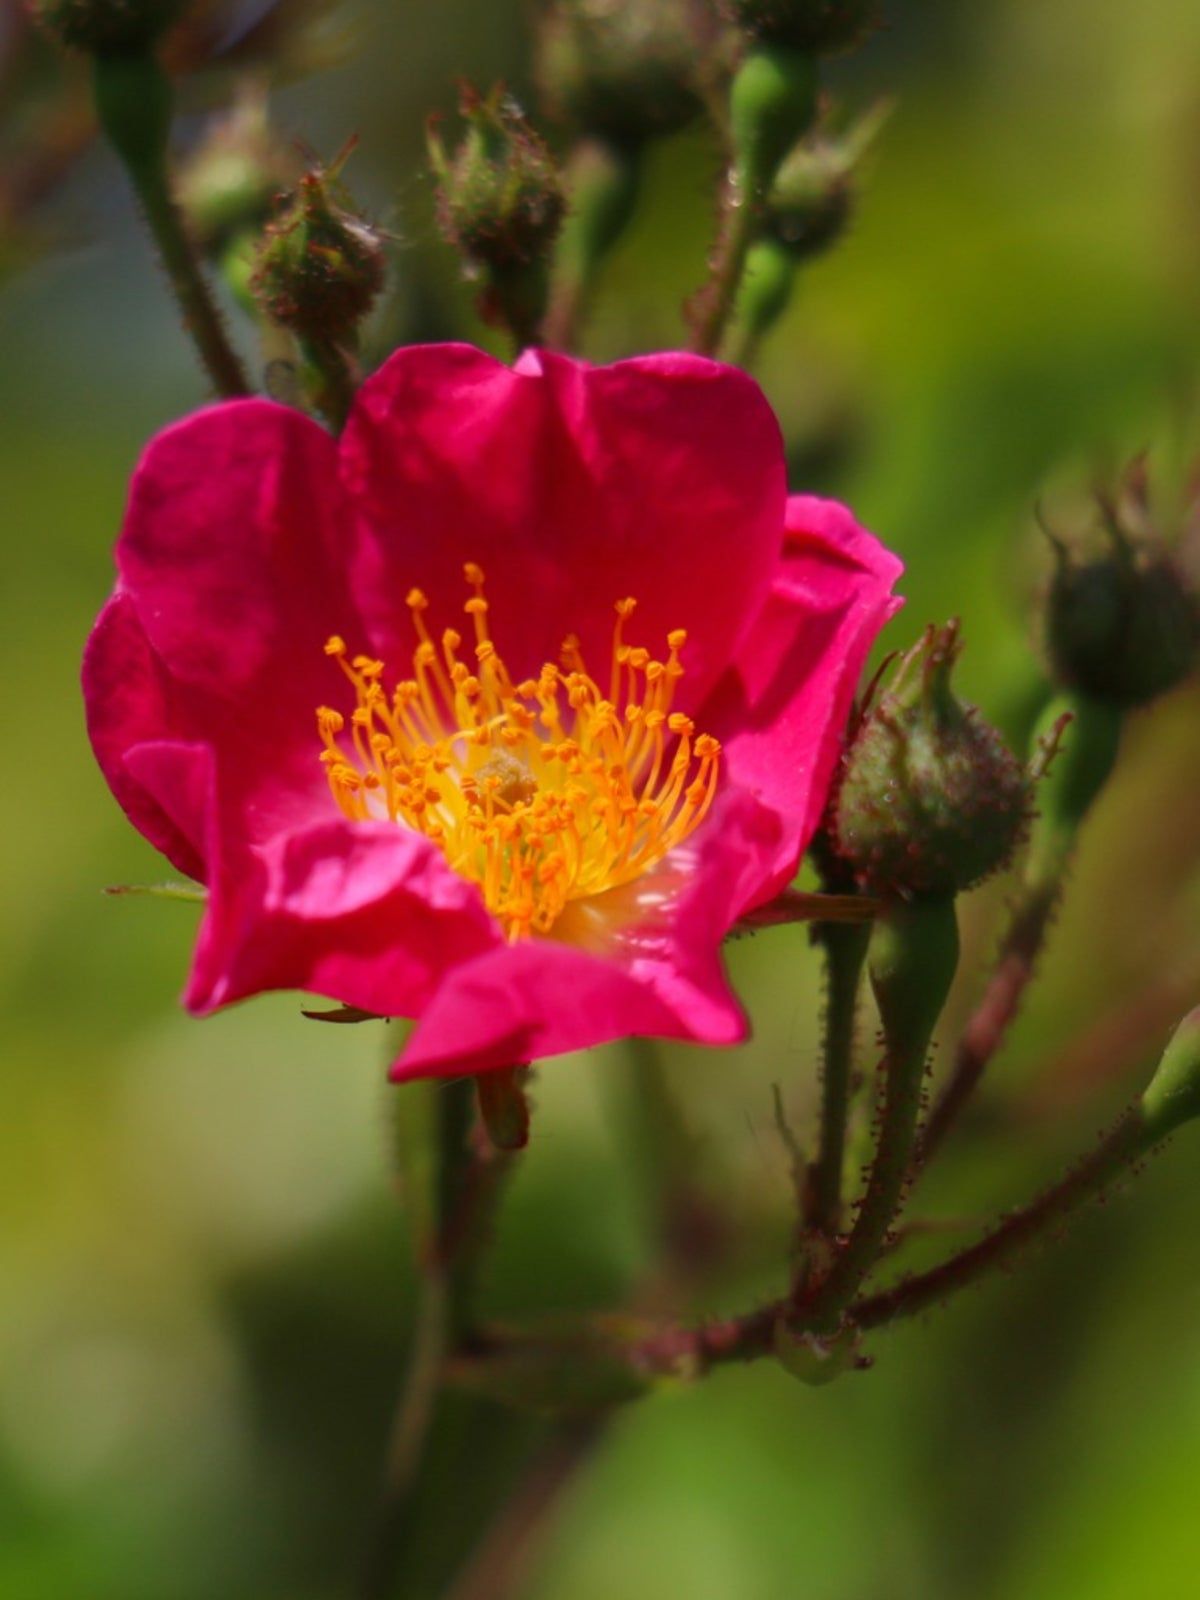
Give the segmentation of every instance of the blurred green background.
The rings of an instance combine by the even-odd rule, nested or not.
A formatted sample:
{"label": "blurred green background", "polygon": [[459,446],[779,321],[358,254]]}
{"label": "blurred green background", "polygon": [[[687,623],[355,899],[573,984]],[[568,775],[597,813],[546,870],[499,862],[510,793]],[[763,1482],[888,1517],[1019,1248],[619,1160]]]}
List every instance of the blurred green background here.
{"label": "blurred green background", "polygon": [[[120,815],[89,759],[76,672],[86,631],[108,588],[126,478],[147,435],[204,395],[112,158],[93,148],[40,216],[54,245],[0,290],[0,385],[6,779],[0,787],[3,917],[0,1154],[0,1594],[7,1600],[327,1600],[349,1593],[407,1341],[412,1287],[403,1217],[388,1182],[383,1040],[376,1028],[324,1029],[302,1020],[295,997],[269,997],[198,1024],[176,1009],[196,917],[191,906],[101,896],[104,884],[157,880],[164,868]],[[1147,445],[1165,482],[1200,440],[1193,403],[1200,366],[1200,10],[1188,0],[889,0],[889,30],[830,76],[852,101],[896,95],[849,240],[812,270],[760,373],[793,443],[797,484],[838,494],[909,561],[908,604],[888,643],[905,644],[926,620],[961,614],[968,641],[964,688],[1016,731],[1039,684],[1032,599],[1044,562],[1029,514],[1036,498]],[[1056,1247],[917,1325],[873,1338],[874,1371],[810,1392],[765,1362],[627,1410],[572,1485],[526,1579],[528,1600],[1110,1600],[1199,1595],[1192,1516],[1200,1470],[1200,1145],[1182,1136],[1121,1201],[1091,1213]],[[1105,1125],[1144,1075],[1175,1013],[1200,999],[1200,695],[1185,689],[1133,721],[1122,770],[1095,816],[1035,999],[977,1109],[919,1198],[918,1213],[972,1220],[1021,1200]],[[277,95],[277,122],[326,155],[360,132],[351,181],[395,235],[396,328],[403,337],[486,336],[433,226],[421,151],[423,117],[452,103],[455,74],[527,84],[523,13],[516,0],[366,0],[351,14],[357,46],[337,69]],[[738,1053],[663,1052],[698,1140],[697,1170],[731,1223],[735,1246],[698,1308],[731,1309],[779,1290],[788,1212],[787,1159],[771,1126],[770,1084],[780,1082],[802,1132],[813,1110],[817,965],[801,930],[782,930],[736,946],[730,960],[758,1037]],[[551,1063],[539,1077],[536,1134],[510,1193],[487,1293],[497,1311],[611,1304],[647,1270],[652,1234],[621,1111],[631,1066],[615,1049]],[[679,303],[702,275],[717,151],[702,130],[657,149],[643,210],[608,274],[587,350],[597,358],[680,341]],[[465,1407],[424,1527],[444,1552],[471,1537],[483,1473],[508,1436],[503,1412]],[[1004,885],[972,897],[956,1017],[977,993]],[[428,1562],[399,1592],[436,1594]]]}

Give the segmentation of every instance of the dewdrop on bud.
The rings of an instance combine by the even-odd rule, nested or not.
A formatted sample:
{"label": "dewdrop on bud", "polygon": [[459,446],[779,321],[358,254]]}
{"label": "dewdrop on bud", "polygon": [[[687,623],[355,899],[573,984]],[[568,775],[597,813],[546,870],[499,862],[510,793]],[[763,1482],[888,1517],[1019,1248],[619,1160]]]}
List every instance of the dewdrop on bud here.
{"label": "dewdrop on bud", "polygon": [[921,641],[903,659],[888,691],[862,712],[855,735],[845,755],[833,805],[831,831],[834,847],[862,886],[874,892],[897,895],[948,895],[975,885],[1006,864],[1027,830],[1031,805],[1031,780],[993,727],[954,694],[950,678],[961,647],[956,620],[939,629],[929,628]]}
{"label": "dewdrop on bud", "polygon": [[62,46],[98,57],[141,55],[147,51],[182,14],[187,0],[31,0],[30,10],[42,28]]}
{"label": "dewdrop on bud", "polygon": [[855,48],[879,25],[879,0],[725,0],[725,9],[731,20],[756,39],[818,54],[831,54]]}
{"label": "dewdrop on bud", "polygon": [[571,0],[555,0],[542,14],[536,37],[535,75],[546,109],[557,120],[627,148],[681,129],[700,115],[706,83],[729,70],[731,52],[723,47],[726,34],[711,0]]}
{"label": "dewdrop on bud", "polygon": [[1063,684],[1095,700],[1121,707],[1144,705],[1180,683],[1193,668],[1200,639],[1200,617],[1196,597],[1168,550],[1152,533],[1147,536],[1138,531],[1148,523],[1145,480],[1139,463],[1134,463],[1116,501],[1100,501],[1109,549],[1083,561],[1054,538],[1057,565],[1047,598],[1045,623],[1047,648],[1054,674]]}
{"label": "dewdrop on bud", "polygon": [[472,264],[501,270],[545,259],[560,229],[566,206],[564,190],[555,159],[516,103],[501,87],[484,97],[470,86],[462,87],[459,107],[467,130],[456,151],[447,152],[434,126],[428,136],[430,159],[438,180],[438,219],[445,238]]}
{"label": "dewdrop on bud", "polygon": [[263,237],[252,282],[256,297],[273,320],[304,338],[320,344],[354,344],[358,326],[377,298],[385,278],[385,257],[381,235],[353,211],[337,180],[351,146],[328,169],[318,167],[304,176]]}

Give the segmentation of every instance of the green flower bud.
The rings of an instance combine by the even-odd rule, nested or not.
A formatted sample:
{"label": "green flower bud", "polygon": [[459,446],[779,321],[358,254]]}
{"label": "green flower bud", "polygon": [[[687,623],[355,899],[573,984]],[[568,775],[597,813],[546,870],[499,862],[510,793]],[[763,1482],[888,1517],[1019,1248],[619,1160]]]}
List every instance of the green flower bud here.
{"label": "green flower bud", "polygon": [[1181,1020],[1167,1046],[1149,1086],[1141,1097],[1140,1110],[1151,1136],[1156,1140],[1165,1137],[1183,1124],[1200,1116],[1200,1007],[1196,1007]]}
{"label": "green flower bud", "polygon": [[535,73],[549,113],[560,121],[623,145],[635,145],[686,126],[700,114],[708,81],[730,70],[732,51],[722,48],[723,28],[711,0],[556,0],[542,15],[536,41]]}
{"label": "green flower bud", "polygon": [[95,56],[137,55],[147,51],[181,15],[187,0],[32,0],[31,9],[38,22],[60,45]]}
{"label": "green flower bud", "polygon": [[176,197],[187,219],[192,236],[205,253],[217,257],[231,240],[248,230],[260,231],[270,218],[277,196],[296,177],[295,164],[270,129],[264,93],[257,90],[242,94],[229,111],[213,120],[205,134],[180,165],[176,177]]}
{"label": "green flower bud", "polygon": [[352,210],[337,178],[349,150],[330,169],[316,168],[305,175],[264,235],[252,283],[257,298],[272,319],[304,338],[322,346],[354,344],[357,328],[376,300],[385,279],[385,257],[381,235]]}
{"label": "green flower bud", "polygon": [[902,662],[889,689],[876,704],[865,708],[844,759],[832,810],[832,835],[835,848],[862,887],[888,894],[951,894],[975,885],[1006,864],[1025,835],[1030,816],[1031,782],[996,730],[974,708],[959,701],[951,686],[951,671],[960,651],[958,623],[954,620],[940,630],[932,628]]}
{"label": "green flower bud", "polygon": [[780,165],[797,140],[807,132],[816,117],[818,76],[815,62],[809,54],[764,43],[748,52],[730,87],[730,129],[735,179],[741,192],[741,204],[766,197]]}
{"label": "green flower bud", "polygon": [[[1079,560],[1056,539],[1057,566],[1047,600],[1045,622],[1047,648],[1054,674],[1064,684],[1094,699],[1122,707],[1144,705],[1180,683],[1193,668],[1200,639],[1200,618],[1196,598],[1169,552],[1155,537],[1135,538],[1123,525],[1129,502],[1102,503],[1110,549],[1091,558]],[[1129,478],[1140,494],[1141,476],[1135,471]]]}
{"label": "green flower bud", "polygon": [[468,85],[461,90],[460,112],[468,127],[456,151],[448,153],[433,127],[429,134],[430,158],[438,179],[438,217],[444,236],[472,264],[500,270],[545,259],[561,227],[566,205],[563,184],[553,155],[513,99],[499,87],[484,97]]}
{"label": "green flower bud", "polygon": [[725,9],[732,20],[753,37],[772,43],[821,54],[831,54],[855,48],[879,25],[879,0],[725,0]]}
{"label": "green flower bud", "polygon": [[782,164],[769,197],[767,226],[772,235],[797,258],[812,257],[830,247],[845,232],[853,212],[853,188],[850,170],[836,144],[816,139],[800,143]]}

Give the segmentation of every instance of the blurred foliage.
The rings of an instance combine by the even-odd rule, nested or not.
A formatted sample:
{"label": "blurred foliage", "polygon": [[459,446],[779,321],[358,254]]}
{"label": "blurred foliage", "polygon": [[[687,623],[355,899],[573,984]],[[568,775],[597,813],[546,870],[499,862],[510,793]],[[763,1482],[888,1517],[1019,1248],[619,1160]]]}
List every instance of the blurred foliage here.
{"label": "blurred foliage", "polygon": [[[262,1000],[198,1025],[175,1010],[195,920],[193,907],[100,895],[105,883],[159,879],[162,866],[118,814],[88,756],[76,683],[80,646],[106,589],[126,478],[147,433],[197,403],[201,389],[111,158],[89,148],[37,216],[45,251],[7,279],[0,305],[0,468],[7,535],[0,650],[8,691],[8,781],[1,787],[4,1039],[0,1133],[0,1593],[8,1600],[329,1600],[344,1593],[372,1514],[376,1472],[406,1343],[412,1269],[387,1177],[382,1034],[306,1023],[293,996]],[[896,95],[849,239],[809,272],[760,374],[787,431],[797,484],[841,495],[909,561],[908,606],[888,642],[905,644],[928,618],[963,617],[965,690],[1020,732],[1040,681],[1030,600],[1048,565],[1030,516],[1036,498],[1145,446],[1168,479],[1200,439],[1200,12],[1185,0],[1098,7],[1085,0],[890,0],[890,28],[832,76],[857,101]],[[872,1338],[875,1370],[812,1392],[765,1363],[624,1411],[569,1496],[527,1589],[531,1600],[792,1600],[1089,1600],[1186,1595],[1195,1587],[1190,1495],[1200,1470],[1200,1184],[1184,1137],[1119,1202],[1085,1218],[1059,1246],[918,1326]],[[1190,689],[1135,719],[1121,771],[1091,827],[1035,998],[980,1106],[918,1198],[918,1213],[973,1219],[1020,1200],[1116,1113],[1198,986],[1200,695]],[[278,93],[279,124],[320,151],[362,134],[357,181],[398,243],[396,307],[375,326],[375,344],[458,335],[488,341],[435,229],[420,140],[426,113],[451,105],[456,74],[529,85],[518,0],[363,1],[349,19],[359,47],[325,76]],[[496,1311],[609,1304],[645,1272],[651,1230],[616,1105],[629,1067],[616,1048],[542,1070],[534,1139],[510,1194],[487,1293]],[[771,1123],[770,1083],[780,1082],[802,1132],[813,1107],[818,974],[802,932],[784,929],[737,945],[730,961],[758,1034],[740,1054],[662,1051],[702,1143],[708,1184],[735,1226],[736,1258],[701,1300],[720,1309],[775,1291],[787,1233],[788,1161]],[[587,349],[596,358],[680,340],[679,304],[701,277],[717,152],[695,129],[654,151],[643,206],[603,285]],[[420,1511],[445,1559],[480,1512],[488,1453],[525,1447],[488,1409],[455,1403],[439,1421],[445,1496]],[[957,1018],[976,993],[1003,884],[971,899]],[[404,1592],[434,1594],[436,1560]],[[945,1248],[942,1234],[913,1248],[914,1261]],[[1123,1038],[1123,1003],[1146,1020]]]}

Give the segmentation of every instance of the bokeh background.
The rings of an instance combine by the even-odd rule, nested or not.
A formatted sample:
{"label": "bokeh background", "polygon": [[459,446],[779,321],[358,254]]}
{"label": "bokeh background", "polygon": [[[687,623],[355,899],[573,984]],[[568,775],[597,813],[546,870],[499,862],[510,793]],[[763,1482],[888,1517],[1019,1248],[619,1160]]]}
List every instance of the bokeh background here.
{"label": "bokeh background", "polygon": [[[196,908],[102,895],[105,884],[159,880],[164,868],[119,814],[88,757],[77,687],[79,650],[107,588],[127,477],[145,437],[205,394],[113,160],[94,147],[38,212],[43,248],[0,283],[0,651],[5,683],[0,868],[0,1595],[15,1600],[329,1600],[349,1592],[408,1338],[412,1288],[403,1212],[390,1183],[382,1032],[308,1024],[295,997],[270,997],[199,1024],[177,1010]],[[1200,11],[1187,0],[888,0],[890,28],[831,78],[855,102],[895,95],[850,239],[811,271],[760,372],[791,441],[797,484],[840,495],[909,561],[908,604],[887,642],[905,644],[928,619],[964,618],[966,690],[1018,736],[1040,685],[1032,600],[1045,563],[1030,510],[1145,446],[1166,486],[1200,443]],[[1193,1522],[1200,1453],[1200,1142],[1183,1135],[1120,1200],[1085,1217],[1058,1246],[914,1325],[873,1338],[874,1371],[810,1391],[765,1362],[622,1412],[566,1493],[526,1578],[528,1600],[1121,1600],[1199,1594]],[[1200,695],[1186,688],[1133,721],[1121,769],[1091,826],[1038,991],[980,1105],[919,1197],[918,1213],[969,1224],[1025,1197],[1109,1122],[1154,1059],[1172,1017],[1200,999]],[[352,183],[395,236],[393,337],[489,337],[434,230],[421,144],[424,116],[452,106],[457,73],[527,86],[526,19],[515,0],[362,0],[346,13],[352,47],[335,68],[275,96],[277,122],[327,155],[358,131]],[[486,1294],[496,1311],[607,1305],[645,1278],[653,1248],[652,1211],[627,1118],[637,1068],[618,1048],[554,1062],[540,1075],[536,1135],[510,1192]],[[734,1308],[778,1289],[787,1233],[787,1161],[771,1122],[770,1084],[780,1083],[802,1134],[814,1102],[817,964],[801,930],[741,942],[730,959],[758,1036],[737,1053],[661,1052],[697,1140],[692,1166],[731,1228],[730,1259],[696,1292],[699,1309]],[[606,280],[587,349],[597,358],[679,342],[679,302],[701,277],[718,155],[702,129],[656,149],[644,205]],[[504,1413],[481,1403],[452,1417],[440,1490],[421,1510],[428,1545],[399,1592],[433,1600],[454,1552],[475,1535],[494,1458],[516,1447]],[[977,993],[1004,885],[972,897],[956,1017]]]}

